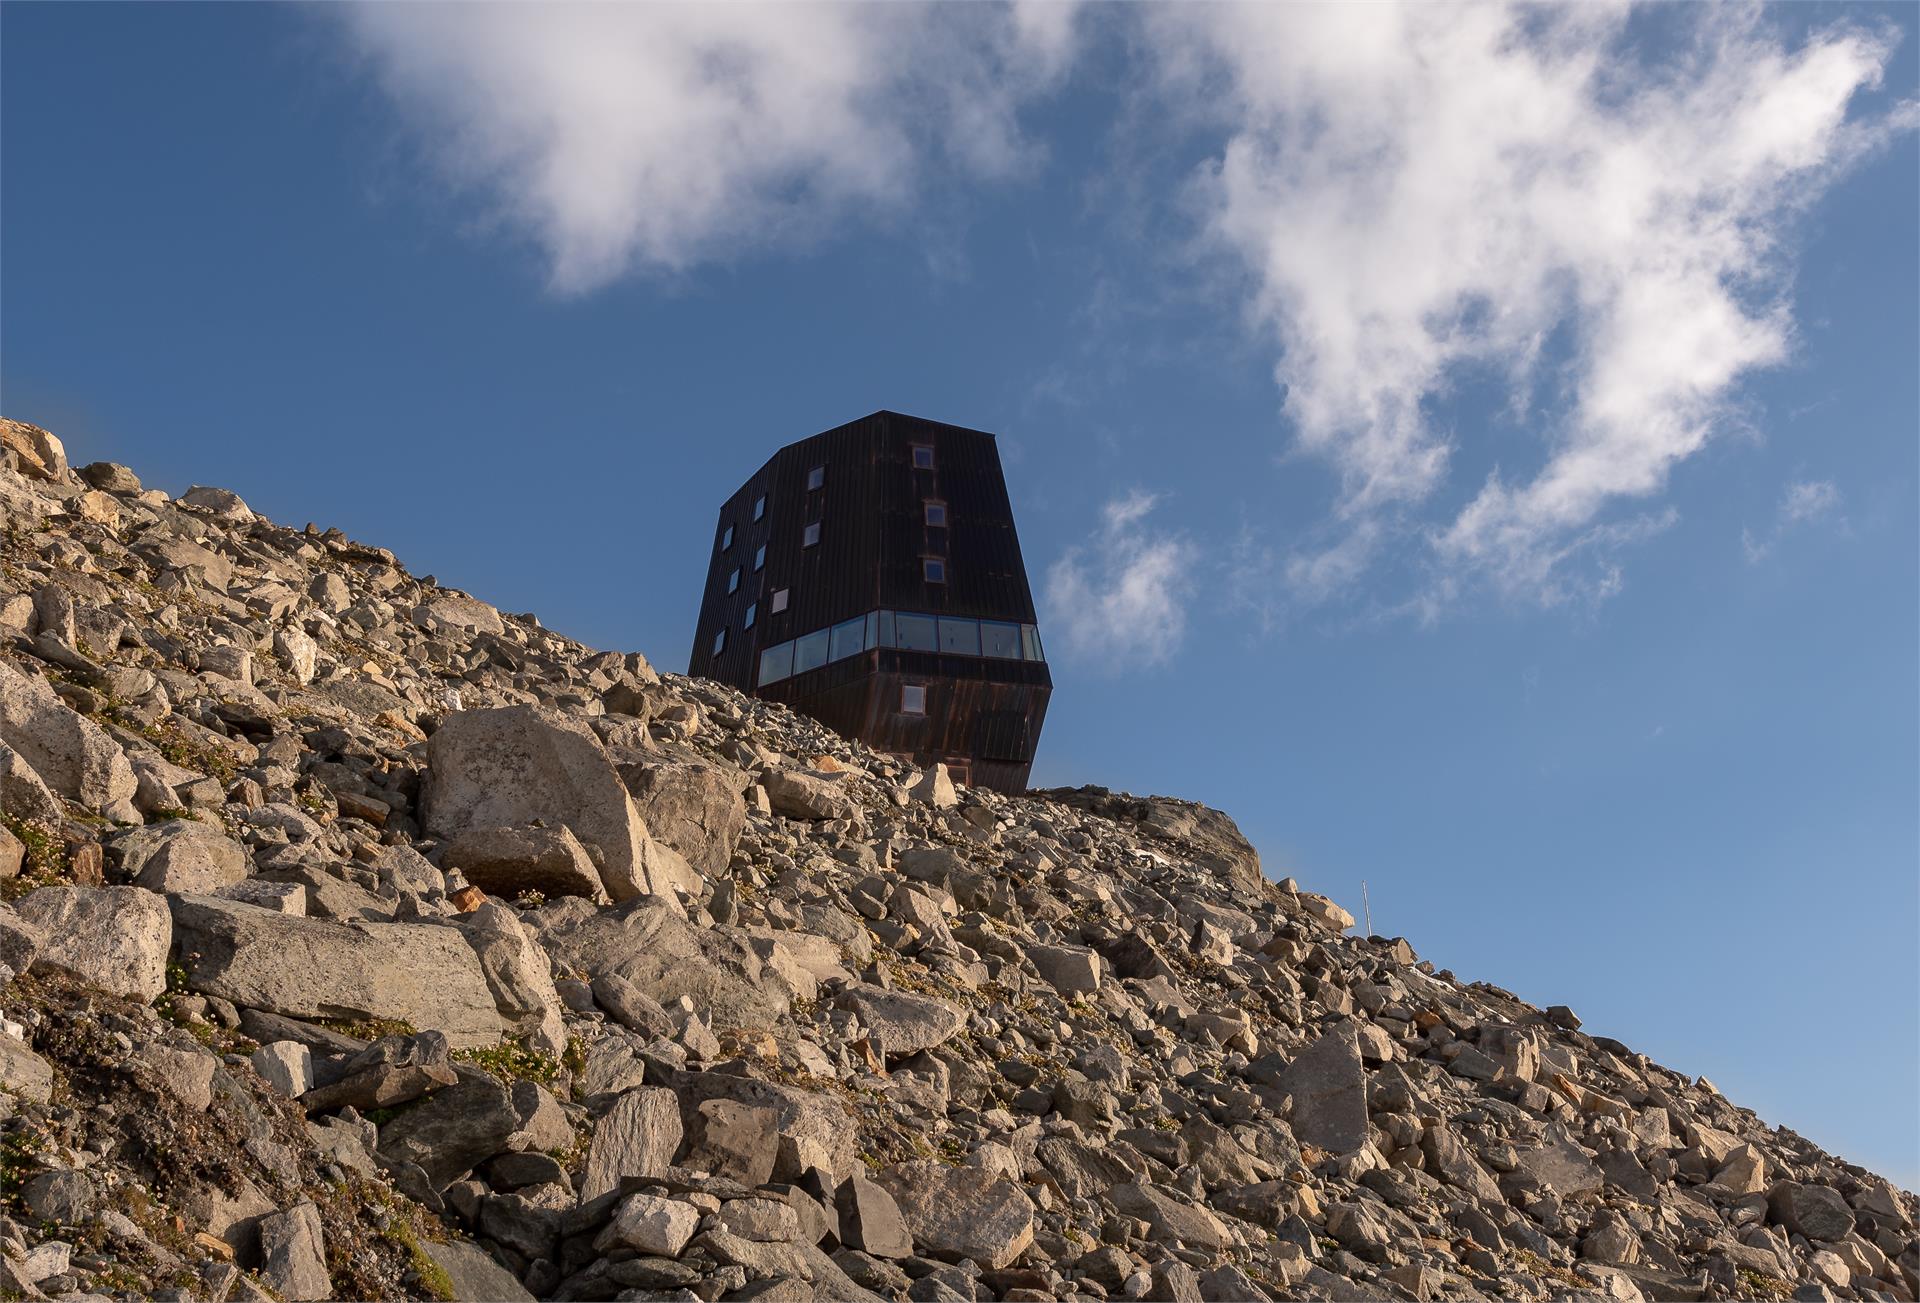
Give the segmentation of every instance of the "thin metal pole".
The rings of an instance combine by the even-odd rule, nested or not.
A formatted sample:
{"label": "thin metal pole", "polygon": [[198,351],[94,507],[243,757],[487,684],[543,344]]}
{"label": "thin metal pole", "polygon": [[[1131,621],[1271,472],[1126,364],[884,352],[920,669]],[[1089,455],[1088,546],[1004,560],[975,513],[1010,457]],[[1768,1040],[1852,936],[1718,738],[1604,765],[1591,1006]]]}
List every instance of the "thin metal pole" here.
{"label": "thin metal pole", "polygon": [[1362,880],[1363,895],[1363,912],[1365,916],[1365,924],[1368,937],[1373,935],[1373,929],[1371,921],[1370,904],[1366,880]]}

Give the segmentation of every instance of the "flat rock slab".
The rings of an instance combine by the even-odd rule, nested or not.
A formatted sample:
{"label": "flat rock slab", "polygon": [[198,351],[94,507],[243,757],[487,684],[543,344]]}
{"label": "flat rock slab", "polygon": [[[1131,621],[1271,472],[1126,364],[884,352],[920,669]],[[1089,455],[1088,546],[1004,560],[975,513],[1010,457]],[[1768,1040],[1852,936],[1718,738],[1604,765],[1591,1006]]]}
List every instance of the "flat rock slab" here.
{"label": "flat rock slab", "polygon": [[1159,1241],[1178,1243],[1192,1248],[1215,1251],[1229,1247],[1231,1241],[1224,1226],[1208,1210],[1180,1202],[1148,1184],[1136,1182],[1112,1186],[1107,1196],[1119,1211],[1148,1222],[1153,1238]]}
{"label": "flat rock slab", "polygon": [[672,1163],[684,1135],[678,1100],[671,1089],[643,1087],[625,1092],[596,1126],[580,1191],[580,1199],[584,1203],[616,1189],[623,1178],[633,1176],[660,1176]]}
{"label": "flat rock slab", "polygon": [[1364,1071],[1356,1033],[1351,1023],[1343,1023],[1318,1039],[1290,1062],[1277,1078],[1278,1088],[1293,1096],[1292,1130],[1297,1140],[1340,1154],[1356,1152],[1368,1139],[1368,1119]]}
{"label": "flat rock slab", "polygon": [[1012,1181],[977,1168],[955,1167],[936,1161],[917,1161],[893,1165],[878,1172],[873,1179],[892,1196],[922,1254],[951,1259],[967,1259],[990,1271],[1006,1267],[1032,1244],[1034,1233],[1033,1207],[1022,1189]]}
{"label": "flat rock slab", "polygon": [[389,1019],[443,1032],[454,1048],[494,1045],[508,1030],[474,950],[460,930],[436,925],[361,923],[351,925],[287,915],[212,896],[172,897],[175,949],[191,990],[296,1018]]}
{"label": "flat rock slab", "polygon": [[456,1068],[459,1080],[400,1112],[379,1128],[378,1147],[383,1154],[417,1164],[427,1175],[438,1190],[506,1149],[520,1128],[520,1117],[507,1088],[490,1075],[474,1068]]}
{"label": "flat rock slab", "polygon": [[960,1012],[941,1000],[908,992],[890,990],[866,984],[847,986],[836,998],[836,1006],[853,1012],[882,1045],[889,1056],[909,1055],[938,1046],[956,1035],[965,1023]]}
{"label": "flat rock slab", "polygon": [[467,1303],[533,1303],[534,1298],[513,1274],[507,1271],[476,1245],[462,1240],[443,1243],[424,1242],[420,1247],[446,1276],[452,1287],[452,1298]]}
{"label": "flat rock slab", "polygon": [[1600,1190],[1605,1184],[1604,1174],[1583,1149],[1578,1146],[1559,1125],[1553,1124],[1548,1127],[1546,1137],[1538,1144],[1518,1150],[1518,1168],[1548,1185],[1564,1198]]}

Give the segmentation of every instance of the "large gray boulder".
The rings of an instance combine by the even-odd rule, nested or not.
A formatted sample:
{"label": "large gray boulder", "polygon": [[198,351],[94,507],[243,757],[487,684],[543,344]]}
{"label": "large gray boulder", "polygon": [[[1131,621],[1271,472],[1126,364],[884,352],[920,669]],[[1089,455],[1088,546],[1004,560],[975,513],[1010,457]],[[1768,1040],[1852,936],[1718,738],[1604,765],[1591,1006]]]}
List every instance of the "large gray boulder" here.
{"label": "large gray boulder", "polygon": [[318,1210],[311,1201],[303,1201],[284,1212],[263,1218],[259,1224],[260,1274],[280,1297],[298,1303],[332,1298],[333,1288],[327,1267],[323,1230]]}
{"label": "large gray boulder", "polygon": [[45,678],[23,672],[0,659],[0,740],[13,750],[51,790],[107,817],[137,823],[141,817],[131,801],[138,786],[133,770],[119,746],[94,722],[62,703]]}
{"label": "large gray boulder", "polygon": [[922,1255],[969,1260],[988,1272],[1008,1266],[1034,1241],[1033,1206],[1017,1183],[979,1168],[950,1166],[937,1161],[914,1161],[883,1168],[873,1179],[891,1195]]}
{"label": "large gray boulder", "polygon": [[606,898],[600,875],[584,847],[565,825],[554,827],[471,828],[456,835],[440,856],[443,868],[460,870],[469,883],[492,895],[511,898],[525,892],[537,892],[546,897],[577,896],[598,900]]}
{"label": "large gray boulder", "polygon": [[471,829],[513,827],[537,821],[565,825],[598,856],[601,879],[610,897],[618,902],[649,894],[673,899],[673,888],[694,889],[698,878],[680,855],[654,841],[600,741],[585,723],[536,706],[455,712],[433,733],[428,746],[428,771],[423,788],[425,830],[449,838]]}
{"label": "large gray boulder", "polygon": [[847,786],[846,774],[794,769],[773,769],[762,775],[761,783],[775,812],[789,818],[805,821],[841,819],[858,821],[862,815],[861,806]]}
{"label": "large gray boulder", "polygon": [[603,911],[577,899],[554,902],[528,916],[557,967],[586,975],[590,980],[611,972],[660,1004],[669,1006],[685,995],[721,1029],[764,1028],[776,1023],[791,1008],[792,992],[778,976],[768,970],[747,939],[720,928],[696,928],[658,898],[641,898]]}
{"label": "large gray boulder", "polygon": [[1141,1181],[1112,1186],[1107,1197],[1120,1212],[1147,1222],[1151,1238],[1163,1243],[1177,1243],[1193,1249],[1215,1252],[1228,1248],[1232,1242],[1226,1228],[1208,1209],[1182,1202],[1152,1185]]}
{"label": "large gray boulder", "polygon": [[1855,1217],[1846,1199],[1830,1187],[1782,1180],[1768,1192],[1769,1211],[1774,1221],[1809,1240],[1836,1242],[1842,1240],[1855,1229]]}
{"label": "large gray boulder", "polygon": [[55,825],[64,820],[64,810],[59,798],[24,757],[7,745],[0,743],[0,811],[13,816]]}
{"label": "large gray boulder", "polygon": [[697,763],[649,764],[623,764],[619,770],[653,837],[681,854],[694,870],[707,876],[727,869],[745,824],[746,808],[742,795],[725,770],[713,765]]}
{"label": "large gray boulder", "polygon": [[836,1007],[853,1012],[887,1056],[905,1056],[933,1048],[952,1038],[965,1024],[960,1012],[941,1000],[904,991],[892,990],[857,982],[846,987],[835,998]]}
{"label": "large gray boulder", "polygon": [[510,1149],[520,1128],[520,1118],[507,1087],[483,1070],[456,1065],[457,1082],[402,1111],[379,1127],[378,1148],[387,1157],[414,1163],[425,1172],[435,1189],[440,1189],[492,1157]]}
{"label": "large gray boulder", "polygon": [[209,894],[247,879],[249,863],[245,848],[219,830],[192,819],[173,819],[136,829],[115,840],[112,850],[120,857],[120,871],[137,885],[162,894]]}
{"label": "large gray boulder", "polygon": [[49,1101],[54,1080],[54,1068],[23,1042],[0,1031],[0,1091],[9,1092],[36,1103],[44,1104]]}
{"label": "large gray boulder", "polygon": [[461,1300],[496,1300],[500,1303],[533,1303],[534,1296],[528,1292],[515,1276],[498,1265],[491,1256],[474,1244],[464,1241],[449,1241],[442,1243],[422,1241],[421,1248],[446,1276],[452,1287],[452,1297]]}
{"label": "large gray boulder", "polygon": [[644,1087],[625,1092],[595,1127],[580,1190],[581,1201],[587,1201],[618,1188],[623,1177],[660,1175],[672,1164],[684,1135],[679,1104],[672,1089]]}
{"label": "large gray boulder", "polygon": [[543,1018],[520,1009],[515,1017],[504,1014],[479,956],[461,928],[425,924],[341,923],[284,914],[208,895],[171,898],[176,949],[189,989],[294,1018],[390,1019],[444,1032],[454,1048],[492,1045],[507,1035],[536,1029]]}
{"label": "large gray boulder", "polygon": [[1293,1096],[1292,1130],[1299,1142],[1316,1145],[1337,1154],[1354,1153],[1368,1141],[1368,1118],[1365,1082],[1357,1035],[1351,1022],[1342,1022],[1306,1048],[1278,1075],[1277,1088]]}
{"label": "large gray boulder", "polygon": [[138,887],[89,888],[62,884],[36,890],[16,903],[17,914],[38,933],[41,943],[31,971],[63,973],[117,995],[151,1001],[166,989],[166,960],[173,932],[165,899]]}

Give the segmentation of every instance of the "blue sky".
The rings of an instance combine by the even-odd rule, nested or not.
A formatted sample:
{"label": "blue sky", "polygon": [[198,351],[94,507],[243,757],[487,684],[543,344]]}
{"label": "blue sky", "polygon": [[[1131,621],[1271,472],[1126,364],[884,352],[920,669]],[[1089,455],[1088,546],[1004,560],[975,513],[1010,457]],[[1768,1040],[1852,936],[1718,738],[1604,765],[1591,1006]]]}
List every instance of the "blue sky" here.
{"label": "blue sky", "polygon": [[0,15],[3,408],[59,432],[78,460],[123,460],[160,488],[218,482],[280,520],[336,526],[393,548],[413,567],[590,642],[685,666],[714,506],[775,446],[884,406],[999,432],[1057,683],[1035,781],[1183,794],[1233,813],[1268,863],[1358,910],[1364,878],[1377,926],[1461,974],[1576,1009],[1588,1023],[1911,1188],[1920,1182],[1917,452],[1916,42],[1912,7],[1580,9],[880,8],[753,14],[735,7],[577,11],[9,4]]}

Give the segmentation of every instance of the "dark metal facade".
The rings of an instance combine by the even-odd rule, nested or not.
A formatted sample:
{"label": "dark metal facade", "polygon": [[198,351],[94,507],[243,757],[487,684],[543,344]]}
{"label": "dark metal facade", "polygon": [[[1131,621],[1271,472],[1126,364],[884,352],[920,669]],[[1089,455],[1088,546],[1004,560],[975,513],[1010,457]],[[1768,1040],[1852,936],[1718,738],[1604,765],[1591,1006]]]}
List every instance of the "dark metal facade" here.
{"label": "dark metal facade", "polygon": [[965,780],[1012,792],[1025,788],[1051,689],[996,443],[991,434],[883,411],[792,444],[775,453],[721,508],[688,671],[800,709],[845,734],[923,765],[942,760]]}

